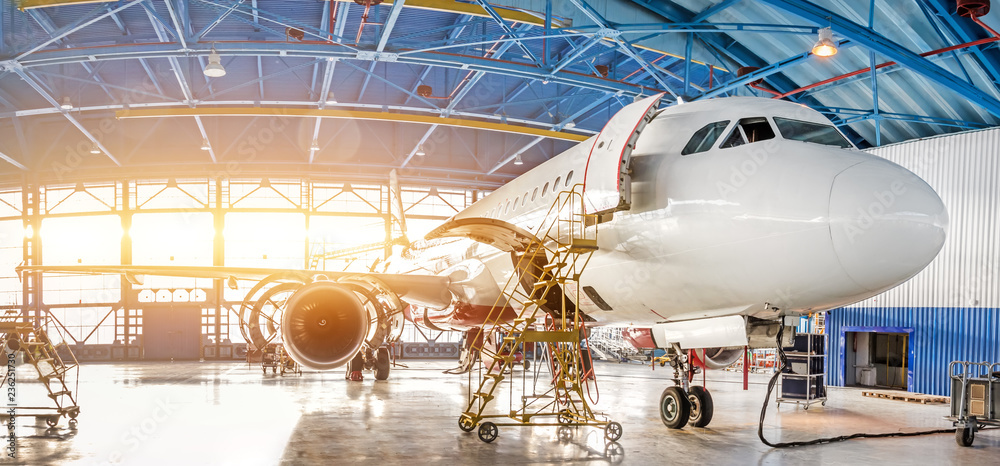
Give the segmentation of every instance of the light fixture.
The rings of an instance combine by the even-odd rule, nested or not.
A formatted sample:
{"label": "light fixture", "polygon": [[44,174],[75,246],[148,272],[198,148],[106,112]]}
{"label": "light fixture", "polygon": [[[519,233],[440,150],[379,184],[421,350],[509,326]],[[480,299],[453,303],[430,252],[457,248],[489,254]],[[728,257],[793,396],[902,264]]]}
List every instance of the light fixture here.
{"label": "light fixture", "polygon": [[832,39],[832,31],[830,27],[819,29],[818,40],[812,48],[812,53],[818,56],[827,57],[835,55],[838,51],[836,45]]}
{"label": "light fixture", "polygon": [[419,144],[417,150],[415,153],[416,156],[422,157],[426,155],[426,153],[422,144]]}
{"label": "light fixture", "polygon": [[328,105],[332,105],[337,103],[336,99],[335,98],[334,92],[330,91],[327,96],[326,101],[325,103]]}
{"label": "light fixture", "polygon": [[203,139],[202,143],[201,144],[201,150],[206,151],[212,150],[209,142],[208,139]]}
{"label": "light fixture", "polygon": [[310,150],[312,151],[316,151],[320,150],[320,147],[317,139],[313,139],[311,143]]}
{"label": "light fixture", "polygon": [[575,128],[576,125],[574,121],[572,120],[571,120],[563,125],[565,129],[570,129]]}
{"label": "light fixture", "polygon": [[93,142],[90,151],[91,154],[101,154],[101,151],[96,142]]}
{"label": "light fixture", "polygon": [[521,160],[521,156],[520,152],[515,154],[514,165],[522,165],[523,163],[522,158]]}
{"label": "light fixture", "polygon": [[645,98],[645,96],[641,93],[633,97],[633,102],[638,102]]}
{"label": "light fixture", "polygon": [[221,56],[216,51],[213,46],[208,57],[208,65],[206,65],[203,71],[205,76],[214,78],[217,77],[221,77],[226,75],[226,70],[221,64]]}
{"label": "light fixture", "polygon": [[61,105],[60,106],[61,109],[65,110],[69,110],[73,109],[73,105],[69,97],[64,97]]}

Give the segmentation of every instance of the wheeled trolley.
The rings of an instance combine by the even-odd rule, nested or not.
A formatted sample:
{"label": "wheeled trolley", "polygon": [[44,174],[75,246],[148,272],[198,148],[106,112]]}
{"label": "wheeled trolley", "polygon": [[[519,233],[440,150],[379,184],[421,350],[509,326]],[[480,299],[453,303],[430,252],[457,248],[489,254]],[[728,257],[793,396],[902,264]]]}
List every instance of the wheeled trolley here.
{"label": "wheeled trolley", "polygon": [[955,361],[949,363],[949,374],[952,382],[951,415],[947,417],[956,427],[956,442],[961,446],[971,446],[974,440],[976,431],[985,426],[1000,426],[998,415],[1000,411],[1000,363]]}

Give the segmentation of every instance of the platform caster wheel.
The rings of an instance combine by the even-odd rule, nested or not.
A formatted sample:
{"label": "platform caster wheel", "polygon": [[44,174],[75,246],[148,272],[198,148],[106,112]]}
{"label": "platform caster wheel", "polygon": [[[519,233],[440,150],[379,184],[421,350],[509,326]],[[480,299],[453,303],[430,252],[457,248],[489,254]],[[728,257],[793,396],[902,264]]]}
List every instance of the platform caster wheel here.
{"label": "platform caster wheel", "polygon": [[665,389],[661,396],[659,405],[662,422],[669,428],[674,429],[679,429],[685,426],[689,420],[690,412],[690,404],[687,397],[680,387],[673,386]]}
{"label": "platform caster wheel", "polygon": [[55,427],[58,423],[58,417],[49,417],[45,419],[46,424],[50,427]]}
{"label": "platform caster wheel", "polygon": [[807,405],[806,403],[803,408],[806,411],[808,411],[809,407],[808,403]]}
{"label": "platform caster wheel", "polygon": [[956,429],[956,443],[961,446],[968,447],[973,444],[975,436],[975,417],[970,417],[965,426]]}
{"label": "platform caster wheel", "polygon": [[692,386],[688,394],[688,400],[691,406],[689,417],[689,423],[695,427],[706,427],[712,420],[714,413],[714,404],[710,393],[705,387],[699,386]]}
{"label": "platform caster wheel", "polygon": [[458,421],[460,429],[465,432],[472,432],[476,427],[476,423],[472,419],[465,416],[461,416]]}
{"label": "platform caster wheel", "polygon": [[559,424],[564,425],[570,425],[573,421],[573,417],[568,409],[564,409],[559,412],[558,419]]}
{"label": "platform caster wheel", "polygon": [[821,402],[821,406],[824,406],[824,408],[826,404],[826,400],[825,400]]}
{"label": "platform caster wheel", "polygon": [[68,421],[69,427],[74,429],[77,427],[78,423],[79,422],[75,419],[71,419]]}
{"label": "platform caster wheel", "polygon": [[606,439],[612,442],[615,442],[621,438],[623,431],[621,424],[616,422],[609,422],[606,426],[604,430],[605,436]]}
{"label": "platform caster wheel", "polygon": [[480,440],[486,443],[490,443],[496,439],[498,435],[498,428],[494,423],[490,422],[485,422],[479,426],[478,433]]}

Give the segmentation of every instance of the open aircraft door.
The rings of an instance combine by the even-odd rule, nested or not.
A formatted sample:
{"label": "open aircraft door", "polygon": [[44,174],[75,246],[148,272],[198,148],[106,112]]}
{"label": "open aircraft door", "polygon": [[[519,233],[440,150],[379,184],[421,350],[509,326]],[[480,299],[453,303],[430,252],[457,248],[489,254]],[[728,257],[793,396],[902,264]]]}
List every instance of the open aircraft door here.
{"label": "open aircraft door", "polygon": [[660,93],[628,105],[612,117],[599,134],[591,150],[585,171],[584,192],[586,214],[596,214],[628,209],[631,203],[629,161],[639,135],[653,116],[664,93]]}

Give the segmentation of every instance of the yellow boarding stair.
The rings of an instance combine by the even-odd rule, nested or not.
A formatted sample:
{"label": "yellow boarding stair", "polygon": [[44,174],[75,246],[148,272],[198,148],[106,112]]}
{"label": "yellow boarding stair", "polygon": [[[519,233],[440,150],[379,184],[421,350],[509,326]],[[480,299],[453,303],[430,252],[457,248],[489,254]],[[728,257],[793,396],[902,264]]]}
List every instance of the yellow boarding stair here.
{"label": "yellow boarding stair", "polygon": [[[459,427],[468,433],[478,428],[479,439],[490,443],[498,436],[498,426],[591,426],[604,428],[605,437],[613,442],[620,438],[622,431],[620,424],[593,410],[584,393],[585,376],[580,342],[584,329],[583,317],[571,304],[567,306],[566,291],[573,288],[580,297],[580,276],[597,247],[597,215],[584,214],[582,186],[578,184],[573,190],[559,193],[533,237],[522,250],[512,275],[502,290],[502,294],[493,307],[481,332],[491,332],[501,336],[495,347],[484,344],[480,353],[492,363],[479,362],[478,383],[473,383],[473,370],[469,374],[469,399],[467,408],[459,417]],[[533,381],[529,388],[527,371],[522,371],[522,384],[508,383],[510,407],[505,414],[485,414],[487,408],[497,397],[505,379],[512,375],[516,352],[526,343],[538,350],[542,346],[550,359],[551,378],[539,381],[537,364]],[[521,385],[521,397],[514,396],[515,385]],[[510,319],[512,309],[517,309],[517,317]],[[561,302],[546,302],[557,295]],[[550,294],[558,286],[564,292]]]}
{"label": "yellow boarding stair", "polygon": [[[42,407],[22,406],[17,404],[16,392],[8,392],[7,407],[20,416],[29,415],[44,419],[50,427],[56,427],[60,417],[69,417],[69,426],[75,428],[80,410],[74,391],[78,391],[78,380],[79,364],[65,340],[54,344],[45,330],[47,325],[36,326],[26,319],[16,314],[17,311],[9,311],[0,318],[0,334],[3,334],[8,352],[8,359],[3,382],[5,387],[18,387],[13,369],[16,352],[22,354],[24,363],[33,365],[38,375],[38,379],[46,388],[48,397],[54,403],[55,407]],[[72,373],[76,381],[72,390],[66,380]]]}

